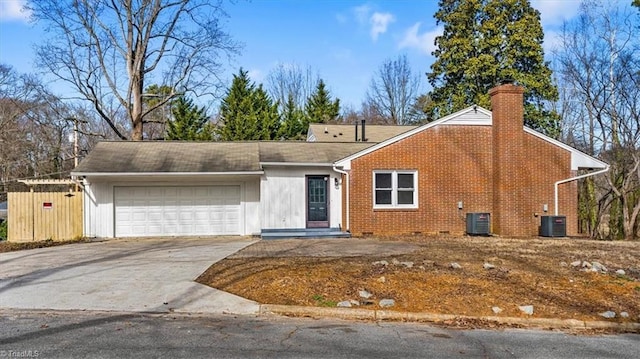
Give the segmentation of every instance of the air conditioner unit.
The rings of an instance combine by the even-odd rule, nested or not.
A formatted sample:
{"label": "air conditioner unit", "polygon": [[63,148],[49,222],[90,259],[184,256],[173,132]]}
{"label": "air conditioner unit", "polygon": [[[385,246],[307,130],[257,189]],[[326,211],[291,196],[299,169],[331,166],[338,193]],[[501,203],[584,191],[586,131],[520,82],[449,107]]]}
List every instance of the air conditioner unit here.
{"label": "air conditioner unit", "polygon": [[466,220],[466,230],[467,234],[472,235],[490,235],[490,213],[467,213]]}
{"label": "air conditioner unit", "polygon": [[566,237],[566,216],[541,216],[540,235],[546,237]]}

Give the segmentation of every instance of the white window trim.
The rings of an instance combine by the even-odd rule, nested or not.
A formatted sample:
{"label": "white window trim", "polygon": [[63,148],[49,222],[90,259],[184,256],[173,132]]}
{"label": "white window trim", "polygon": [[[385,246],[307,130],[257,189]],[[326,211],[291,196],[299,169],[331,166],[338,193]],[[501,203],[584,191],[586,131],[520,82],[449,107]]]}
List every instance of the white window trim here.
{"label": "white window trim", "polygon": [[[374,170],[372,174],[372,200],[374,209],[414,209],[418,208],[418,170]],[[392,204],[376,204],[376,174],[391,174],[392,185],[391,189],[392,193]],[[398,182],[398,174],[412,174],[414,179],[413,190],[413,204],[397,204]]]}

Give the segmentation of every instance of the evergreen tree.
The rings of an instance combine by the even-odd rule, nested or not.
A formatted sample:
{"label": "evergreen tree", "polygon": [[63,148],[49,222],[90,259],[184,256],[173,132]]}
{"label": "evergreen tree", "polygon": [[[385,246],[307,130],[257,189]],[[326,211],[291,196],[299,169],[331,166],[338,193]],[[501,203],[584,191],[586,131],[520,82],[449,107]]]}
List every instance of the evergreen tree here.
{"label": "evergreen tree", "polygon": [[225,97],[222,101],[220,109],[220,120],[218,128],[218,134],[221,140],[226,141],[241,140],[245,140],[252,136],[255,129],[255,124],[250,117],[251,113],[251,98],[255,89],[248,77],[248,72],[244,71],[240,68],[239,75],[234,75],[231,87],[229,88]]}
{"label": "evergreen tree", "polygon": [[559,118],[558,114],[545,108],[545,102],[557,100],[558,92],[551,79],[551,70],[545,61],[542,45],[544,37],[540,20],[540,13],[531,6],[529,0],[439,0],[440,9],[434,14],[438,24],[444,24],[444,33],[436,38],[437,49],[433,53],[436,59],[432,66],[428,78],[433,89],[429,95],[432,101],[428,109],[430,119],[434,120],[474,104],[490,108],[490,101],[488,90],[503,80],[513,80],[525,87],[525,124],[552,136],[559,135]]}
{"label": "evergreen tree", "polygon": [[173,102],[171,111],[173,116],[167,123],[168,127],[167,130],[166,139],[171,140],[204,141],[209,141],[213,139],[213,130],[209,123],[209,118],[204,107],[199,107],[193,103],[193,101],[184,96],[180,96]]}
{"label": "evergreen tree", "polygon": [[334,121],[338,118],[340,106],[339,105],[339,99],[332,101],[329,91],[326,88],[323,80],[320,79],[316,87],[316,91],[308,98],[305,107],[306,122],[304,125],[304,130],[308,129],[308,123],[326,123]]}
{"label": "evergreen tree", "polygon": [[279,133],[280,123],[280,116],[278,110],[278,104],[273,102],[272,100],[264,89],[260,84],[253,94],[254,106],[254,110],[257,116],[257,122],[258,139],[263,140],[270,140],[277,139]]}
{"label": "evergreen tree", "polygon": [[289,93],[287,101],[285,104],[282,116],[282,125],[280,129],[279,137],[283,139],[301,139],[305,136],[304,119],[304,112],[296,106],[295,97]]}
{"label": "evergreen tree", "polygon": [[277,138],[280,122],[277,106],[271,99],[261,85],[257,87],[248,77],[248,72],[240,69],[239,74],[234,76],[233,82],[221,104],[220,111],[220,121],[217,132],[221,141],[272,140]]}

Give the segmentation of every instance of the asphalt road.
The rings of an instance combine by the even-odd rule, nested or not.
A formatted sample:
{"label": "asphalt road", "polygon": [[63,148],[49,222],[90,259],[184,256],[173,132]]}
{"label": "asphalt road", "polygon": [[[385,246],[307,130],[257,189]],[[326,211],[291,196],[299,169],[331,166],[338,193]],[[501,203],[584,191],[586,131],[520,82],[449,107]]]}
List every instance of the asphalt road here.
{"label": "asphalt road", "polygon": [[153,358],[571,358],[636,358],[640,349],[640,334],[582,336],[550,331],[516,330],[491,331],[487,330],[457,330],[412,323],[378,323],[284,318],[280,317],[224,316],[197,316],[162,314],[148,315],[87,312],[30,312],[0,311],[0,358]]}

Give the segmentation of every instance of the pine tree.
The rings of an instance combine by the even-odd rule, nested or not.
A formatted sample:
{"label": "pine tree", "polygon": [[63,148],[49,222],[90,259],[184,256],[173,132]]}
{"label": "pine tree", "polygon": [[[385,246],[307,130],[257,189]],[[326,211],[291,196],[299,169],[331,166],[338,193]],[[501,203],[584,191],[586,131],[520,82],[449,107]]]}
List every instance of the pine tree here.
{"label": "pine tree", "polygon": [[339,99],[332,101],[329,91],[326,88],[323,80],[320,79],[316,87],[316,91],[309,97],[305,106],[306,123],[304,125],[305,132],[309,123],[326,123],[334,121],[338,118],[340,106],[339,103]]}
{"label": "pine tree", "polygon": [[264,89],[262,85],[259,85],[253,95],[254,101],[254,110],[257,116],[258,139],[263,140],[273,140],[278,138],[280,123],[280,116],[278,110],[278,104],[273,102],[272,100]]}
{"label": "pine tree", "polygon": [[301,139],[305,136],[304,121],[304,112],[296,106],[296,103],[293,95],[289,94],[283,110],[282,119],[282,125],[280,129],[279,137],[283,139]]}
{"label": "pine tree", "polygon": [[213,130],[209,123],[209,118],[204,107],[199,107],[193,103],[193,101],[184,96],[180,96],[173,102],[171,111],[173,116],[167,123],[168,127],[167,130],[166,139],[171,140],[204,141],[209,141],[213,139]]}
{"label": "pine tree", "polygon": [[240,69],[239,74],[234,76],[231,86],[221,104],[220,111],[220,120],[217,132],[220,140],[227,141],[258,140],[272,140],[277,138],[280,120],[276,105],[261,86],[256,87],[254,83],[248,78],[248,72]]}
{"label": "pine tree", "polygon": [[531,6],[529,0],[440,0],[439,4],[440,8],[435,15],[438,24],[444,24],[444,34],[436,38],[437,49],[433,53],[436,59],[432,66],[428,78],[433,89],[429,95],[432,101],[428,110],[431,121],[474,104],[490,108],[490,101],[488,90],[503,80],[513,80],[525,87],[525,125],[556,137],[559,130],[559,117],[556,113],[545,108],[545,102],[557,100],[558,92],[551,79],[551,70],[545,61],[542,45],[544,37],[540,20],[540,13]]}

